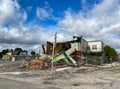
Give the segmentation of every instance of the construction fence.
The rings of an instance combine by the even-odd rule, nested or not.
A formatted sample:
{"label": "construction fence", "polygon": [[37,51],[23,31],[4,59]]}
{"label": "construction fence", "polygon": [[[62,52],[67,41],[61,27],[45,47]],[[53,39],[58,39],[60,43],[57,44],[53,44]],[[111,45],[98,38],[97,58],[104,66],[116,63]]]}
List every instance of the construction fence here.
{"label": "construction fence", "polygon": [[97,67],[98,66],[103,66],[108,64],[109,65],[113,66],[114,64],[114,67],[116,63],[116,66],[120,64],[120,59],[116,56],[112,57],[104,56],[86,56],[84,60],[85,64],[91,64]]}
{"label": "construction fence", "polygon": [[[100,69],[106,67],[104,68],[116,66],[120,66],[120,59],[117,57],[100,56],[99,56],[86,56],[82,59],[83,58],[75,60],[74,58],[74,61],[76,61],[76,64],[77,66],[72,67],[75,68],[77,67],[80,68],[84,67],[89,68],[99,69],[100,67]],[[51,60],[47,57],[44,55],[46,57],[41,56],[43,57],[39,58],[43,60],[38,60],[37,57],[39,56],[35,55],[37,56],[25,55],[18,55],[14,56],[15,60],[14,62],[10,61],[7,61],[7,62],[4,60],[5,65],[14,65],[18,64],[20,65],[24,59],[26,61],[31,61],[32,63],[32,66],[29,66],[33,68],[33,63],[34,65],[35,63],[34,67],[38,68],[36,69],[43,69],[47,66],[48,66],[47,68],[51,66],[51,62],[50,62]],[[64,55],[61,56],[56,58],[53,60],[58,60],[58,62],[53,62],[56,63],[60,63],[60,65],[55,64],[56,69],[57,68],[62,67],[74,66],[73,65],[69,65],[68,62],[61,60],[58,59],[65,58],[65,61],[67,57],[64,57]],[[46,66],[43,68],[41,67]],[[32,59],[37,59],[35,60]],[[66,64],[67,66],[64,65]],[[6,60],[8,60],[7,58]],[[34,60],[32,61],[30,60]],[[38,67],[39,65],[39,68]],[[34,61],[34,63],[33,62]]]}
{"label": "construction fence", "polygon": [[5,55],[2,59],[2,60],[7,61],[12,61],[14,58],[14,61],[23,61],[21,60],[29,61],[37,57],[37,55],[16,55],[9,57]]}
{"label": "construction fence", "polygon": [[[85,56],[84,59],[79,59],[79,61],[76,61],[77,64],[81,66],[83,64],[90,64],[94,66],[100,66],[108,64],[111,64],[115,62],[120,63],[120,59],[116,56],[117,57],[113,56],[115,57],[101,56]],[[15,61],[20,61],[25,60],[26,61],[30,61],[36,58],[38,56],[24,55],[16,55],[18,56],[13,56],[15,57]],[[54,59],[57,60],[59,59]],[[46,57],[45,56],[45,58],[46,58]]]}
{"label": "construction fence", "polygon": [[14,56],[16,61],[18,61],[22,60],[29,61],[37,57],[36,55],[32,56],[34,55],[18,55],[20,56],[16,55],[18,56]]}

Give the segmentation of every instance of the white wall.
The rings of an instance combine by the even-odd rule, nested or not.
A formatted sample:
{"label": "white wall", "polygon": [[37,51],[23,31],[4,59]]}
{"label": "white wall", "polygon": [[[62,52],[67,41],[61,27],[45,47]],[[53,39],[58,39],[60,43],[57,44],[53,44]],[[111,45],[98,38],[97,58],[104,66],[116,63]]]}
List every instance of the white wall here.
{"label": "white wall", "polygon": [[91,52],[102,52],[103,50],[103,43],[100,41],[89,41],[88,44],[90,47]]}

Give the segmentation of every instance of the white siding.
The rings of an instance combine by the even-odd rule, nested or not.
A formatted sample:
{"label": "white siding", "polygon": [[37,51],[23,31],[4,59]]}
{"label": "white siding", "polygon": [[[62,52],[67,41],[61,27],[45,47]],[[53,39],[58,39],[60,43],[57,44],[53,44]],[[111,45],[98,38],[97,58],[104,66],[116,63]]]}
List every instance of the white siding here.
{"label": "white siding", "polygon": [[90,47],[91,52],[102,52],[103,50],[103,43],[100,41],[90,41],[92,42],[88,42],[88,44]]}

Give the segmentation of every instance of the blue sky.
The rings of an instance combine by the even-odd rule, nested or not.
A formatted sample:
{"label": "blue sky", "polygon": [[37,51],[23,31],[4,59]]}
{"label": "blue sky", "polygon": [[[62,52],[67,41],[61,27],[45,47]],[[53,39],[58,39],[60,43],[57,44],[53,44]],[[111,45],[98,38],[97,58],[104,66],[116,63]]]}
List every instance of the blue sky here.
{"label": "blue sky", "polygon": [[116,49],[118,53],[119,51],[120,53],[120,30],[119,32],[120,24],[120,0],[0,0],[0,45],[0,50],[7,48],[12,48],[21,47],[29,51],[33,50],[35,51],[39,51],[41,46],[41,44],[45,44],[47,40],[48,41],[53,41],[53,35],[56,31],[58,33],[57,36],[57,41],[62,41],[71,40],[73,35],[83,36],[85,39],[89,41],[94,40],[101,40],[103,41],[105,45],[109,45]]}
{"label": "blue sky", "polygon": [[[18,2],[23,9],[26,10],[27,14],[27,19],[26,24],[27,22],[29,23],[31,21],[36,20],[35,23],[36,24],[42,24],[46,26],[53,25],[57,24],[57,21],[58,20],[62,18],[64,17],[64,12],[68,10],[69,9],[70,9],[75,12],[77,13],[77,12],[81,11],[85,12],[83,4],[84,2],[84,0],[75,0],[77,1],[71,0],[18,0]],[[51,14],[57,19],[57,20],[56,20],[54,19],[46,18],[41,20],[41,19],[36,18],[36,9],[39,8],[37,7],[42,8],[49,12],[49,10],[51,10]],[[88,10],[94,7],[94,4],[96,4],[100,2],[100,0],[86,0],[86,4],[85,2],[86,7]]]}
{"label": "blue sky", "polygon": [[[53,25],[53,26],[57,24],[58,20],[63,18],[64,16],[64,12],[70,9],[71,10],[77,13],[77,12],[82,11],[82,12],[86,12],[86,10],[85,10],[83,5],[84,1],[82,0],[75,0],[77,1],[71,0],[18,0],[19,5],[25,10],[26,10],[27,14],[27,19],[25,23],[26,23],[26,24],[34,21],[34,24],[39,24],[37,25],[41,24],[45,26],[49,26]],[[47,11],[53,15],[52,20],[51,18],[47,18],[47,17],[43,19],[36,18],[36,11],[38,7],[43,9]],[[100,2],[100,0],[86,0],[86,7],[88,10],[94,7],[94,4],[96,4]]]}

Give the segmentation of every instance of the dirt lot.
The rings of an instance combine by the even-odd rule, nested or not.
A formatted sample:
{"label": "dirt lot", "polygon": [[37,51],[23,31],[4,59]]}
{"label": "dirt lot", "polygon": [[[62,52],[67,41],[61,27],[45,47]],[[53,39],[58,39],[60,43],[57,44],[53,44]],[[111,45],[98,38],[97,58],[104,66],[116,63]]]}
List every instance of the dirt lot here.
{"label": "dirt lot", "polygon": [[[27,70],[19,69],[17,65],[16,64],[16,68],[13,68],[15,70],[12,70],[12,66],[11,68],[9,65],[9,67],[5,65],[5,66],[2,64],[0,64],[0,81],[3,81],[3,79],[11,80],[12,81],[16,81],[23,84],[23,82],[26,86],[26,87],[26,89],[30,89],[27,87],[31,87],[29,86],[30,85],[33,85],[34,89],[120,89],[120,67],[111,67],[106,69],[102,69],[90,72],[80,73],[75,73],[61,72],[54,74],[51,75],[51,74],[50,70]],[[13,88],[16,89],[23,89],[21,88]],[[2,86],[2,82],[0,82],[1,87]],[[4,89],[5,88],[0,88],[0,89]],[[7,80],[6,83],[7,85]],[[19,85],[18,87],[20,87]]]}

